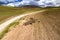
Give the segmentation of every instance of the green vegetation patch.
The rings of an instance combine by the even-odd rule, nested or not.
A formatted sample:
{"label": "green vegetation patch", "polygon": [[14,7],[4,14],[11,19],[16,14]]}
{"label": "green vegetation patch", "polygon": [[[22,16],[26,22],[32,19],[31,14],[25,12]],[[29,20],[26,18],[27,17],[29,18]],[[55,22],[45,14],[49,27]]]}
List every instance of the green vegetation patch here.
{"label": "green vegetation patch", "polygon": [[3,30],[0,34],[0,40],[4,37],[5,34],[9,32],[9,28],[13,26],[15,26],[19,24],[19,22],[14,22],[12,23]]}

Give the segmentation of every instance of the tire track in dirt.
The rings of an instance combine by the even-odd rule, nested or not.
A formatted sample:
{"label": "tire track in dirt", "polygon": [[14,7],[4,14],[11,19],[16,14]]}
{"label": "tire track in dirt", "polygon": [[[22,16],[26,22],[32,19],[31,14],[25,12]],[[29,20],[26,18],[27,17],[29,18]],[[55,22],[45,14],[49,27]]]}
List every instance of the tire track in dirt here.
{"label": "tire track in dirt", "polygon": [[[46,13],[40,12],[42,13],[33,14],[35,15],[30,15],[23,17],[20,21],[20,24],[15,27],[17,28],[15,28],[6,34],[2,39],[3,40],[60,40],[60,22],[59,24],[60,20],[59,22],[60,18],[60,17],[56,15],[51,15],[53,14],[49,15],[43,15]],[[31,21],[34,20],[36,22]],[[32,20],[29,19],[33,18],[32,19]],[[24,18],[24,21],[23,19]]]}

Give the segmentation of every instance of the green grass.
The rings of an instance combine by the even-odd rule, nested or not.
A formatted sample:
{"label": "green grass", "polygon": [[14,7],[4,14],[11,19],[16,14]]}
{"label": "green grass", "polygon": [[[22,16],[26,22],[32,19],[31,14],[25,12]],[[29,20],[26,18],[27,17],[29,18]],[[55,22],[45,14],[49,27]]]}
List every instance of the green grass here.
{"label": "green grass", "polygon": [[19,24],[19,22],[14,22],[12,23],[3,30],[0,34],[0,40],[2,39],[5,34],[9,32],[9,28],[13,26],[15,27],[15,26]]}
{"label": "green grass", "polygon": [[0,6],[0,23],[6,19],[13,16],[13,17],[27,12],[37,11],[41,9],[42,8],[36,7],[10,7]]}

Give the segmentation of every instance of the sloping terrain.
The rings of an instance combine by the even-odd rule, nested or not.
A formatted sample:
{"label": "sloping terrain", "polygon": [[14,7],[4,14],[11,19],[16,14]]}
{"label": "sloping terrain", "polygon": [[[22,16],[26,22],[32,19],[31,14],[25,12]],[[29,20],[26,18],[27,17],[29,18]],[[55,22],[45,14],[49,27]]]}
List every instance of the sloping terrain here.
{"label": "sloping terrain", "polygon": [[60,40],[60,8],[59,10],[53,9],[55,10],[48,10],[44,12],[38,13],[34,15],[29,15],[24,17],[19,20],[19,25],[17,25],[13,28],[10,28],[8,34],[7,32],[1,40]]}
{"label": "sloping terrain", "polygon": [[[36,7],[10,7],[0,6],[0,24],[11,18],[16,16],[19,15],[29,12],[37,11],[41,9],[42,8]],[[26,10],[27,10],[27,11],[26,12]]]}

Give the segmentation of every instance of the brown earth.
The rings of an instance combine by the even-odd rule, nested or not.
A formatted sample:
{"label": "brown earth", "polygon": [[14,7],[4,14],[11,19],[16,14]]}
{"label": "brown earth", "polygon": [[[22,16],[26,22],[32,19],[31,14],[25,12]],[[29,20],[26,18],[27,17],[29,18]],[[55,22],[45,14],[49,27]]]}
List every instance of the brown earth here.
{"label": "brown earth", "polygon": [[24,17],[20,19],[19,24],[20,25],[15,26],[15,28],[10,29],[10,31],[1,39],[4,40],[60,40],[60,14],[56,13],[58,14],[54,13],[49,13],[47,14],[43,12],[42,13],[38,13],[34,15],[29,15]]}

